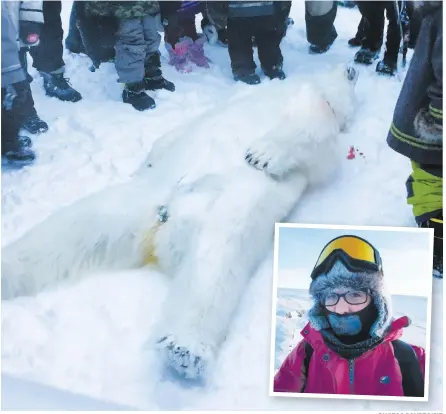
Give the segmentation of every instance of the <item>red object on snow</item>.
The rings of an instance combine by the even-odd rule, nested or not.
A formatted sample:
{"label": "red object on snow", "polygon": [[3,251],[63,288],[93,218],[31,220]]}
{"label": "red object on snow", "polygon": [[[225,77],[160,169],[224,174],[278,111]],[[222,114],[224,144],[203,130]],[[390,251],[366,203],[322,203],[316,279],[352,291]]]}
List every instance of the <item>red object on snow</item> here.
{"label": "red object on snow", "polygon": [[348,154],[347,159],[349,159],[350,160],[355,158],[355,150],[353,146],[351,146]]}

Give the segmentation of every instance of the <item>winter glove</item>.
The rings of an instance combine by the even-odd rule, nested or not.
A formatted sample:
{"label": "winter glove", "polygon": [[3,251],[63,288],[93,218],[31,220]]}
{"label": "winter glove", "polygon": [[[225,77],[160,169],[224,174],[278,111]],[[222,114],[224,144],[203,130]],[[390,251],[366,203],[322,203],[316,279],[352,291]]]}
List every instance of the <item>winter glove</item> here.
{"label": "winter glove", "polygon": [[426,141],[431,142],[442,143],[442,119],[439,119],[433,116],[429,110],[422,108],[417,114],[414,121],[414,126],[416,135]]}
{"label": "winter glove", "polygon": [[28,21],[21,21],[19,29],[19,36],[21,44],[25,47],[37,46],[39,44],[41,28],[42,24],[40,23]]}

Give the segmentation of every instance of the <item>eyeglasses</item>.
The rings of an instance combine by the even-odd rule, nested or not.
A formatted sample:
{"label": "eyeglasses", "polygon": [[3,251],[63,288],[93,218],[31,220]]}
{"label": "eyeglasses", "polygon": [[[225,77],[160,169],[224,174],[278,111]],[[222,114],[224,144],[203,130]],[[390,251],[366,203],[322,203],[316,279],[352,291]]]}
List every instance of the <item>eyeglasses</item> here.
{"label": "eyeglasses", "polygon": [[368,299],[368,290],[356,290],[354,291],[349,291],[345,293],[341,294],[336,293],[332,293],[322,298],[322,304],[325,306],[334,306],[338,304],[340,298],[344,298],[347,303],[351,305],[360,305],[366,303]]}
{"label": "eyeglasses", "polygon": [[367,241],[357,236],[349,235],[345,235],[336,238],[330,241],[323,249],[311,274],[313,280],[321,274],[329,271],[337,260],[341,260],[350,271],[355,272],[361,272],[368,271],[377,272],[382,270],[382,261],[378,251]]}

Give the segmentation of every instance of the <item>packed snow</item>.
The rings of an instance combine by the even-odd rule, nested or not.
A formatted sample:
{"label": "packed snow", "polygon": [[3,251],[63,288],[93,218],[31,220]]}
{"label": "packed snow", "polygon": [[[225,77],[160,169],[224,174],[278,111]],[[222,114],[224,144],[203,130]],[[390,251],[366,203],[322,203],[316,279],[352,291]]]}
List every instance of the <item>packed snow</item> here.
{"label": "packed snow", "polygon": [[[432,341],[429,403],[346,400],[291,399],[268,396],[272,303],[272,240],[271,255],[265,259],[249,285],[230,334],[220,354],[213,374],[206,384],[190,384],[169,376],[158,363],[158,354],[146,340],[159,317],[161,305],[171,282],[163,275],[147,269],[98,275],[74,285],[66,284],[32,297],[24,297],[2,302],[2,372],[28,381],[33,381],[115,404],[149,410],[162,409],[214,410],[239,409],[278,410],[389,410],[441,411],[443,407],[442,395],[443,349],[443,281],[434,279],[433,293]],[[233,82],[227,50],[217,46],[206,45],[206,54],[214,61],[210,70],[195,68],[191,74],[179,75],[163,61],[164,76],[176,83],[176,92],[161,91],[153,94],[157,103],[156,110],[140,113],[122,102],[113,64],[104,64],[94,73],[90,72],[87,58],[65,54],[67,74],[75,88],[82,93],[84,99],[76,104],[62,102],[45,96],[40,79],[34,70],[32,88],[38,114],[50,125],[50,131],[34,140],[38,158],[35,165],[19,171],[3,171],[2,179],[2,245],[8,244],[58,209],[82,197],[111,185],[128,180],[146,157],[154,141],[165,133],[194,119],[199,123],[201,114],[231,99],[252,93],[254,87]],[[388,149],[385,139],[401,84],[400,80],[378,77],[372,68],[362,68],[357,87],[359,102],[356,120],[348,132],[340,137],[340,151],[345,153],[339,172],[327,186],[308,192],[291,216],[290,221],[309,223],[415,226],[411,211],[405,200],[405,181],[411,168],[408,160]],[[340,8],[335,22],[339,35],[332,49],[324,55],[309,56],[305,33],[303,1],[294,1],[291,15],[295,21],[282,44],[288,82],[299,82],[300,77],[327,70],[336,64],[352,60],[355,51],[347,47],[347,40],[355,34],[360,18],[359,11]],[[71,2],[63,2],[63,20],[67,29]],[[23,393],[15,408],[30,408]],[[347,157],[351,145],[358,149],[356,158],[349,161]],[[286,110],[277,102],[277,114]],[[240,116],[251,108],[240,108]]]}

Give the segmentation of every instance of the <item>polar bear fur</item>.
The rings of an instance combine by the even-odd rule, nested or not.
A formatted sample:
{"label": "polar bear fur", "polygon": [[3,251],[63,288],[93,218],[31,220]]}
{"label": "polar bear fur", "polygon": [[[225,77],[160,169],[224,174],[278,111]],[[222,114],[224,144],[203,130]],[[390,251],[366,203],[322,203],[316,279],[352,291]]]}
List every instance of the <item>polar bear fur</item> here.
{"label": "polar bear fur", "polygon": [[[332,175],[337,162],[336,154],[337,136],[348,122],[355,109],[354,90],[357,75],[353,69],[338,68],[332,72],[294,86],[287,83],[272,82],[245,96],[238,97],[183,127],[174,130],[156,141],[145,162],[130,181],[101,191],[58,211],[19,239],[2,249],[2,299],[35,294],[64,280],[72,282],[96,271],[138,268],[145,265],[147,254],[151,251],[159,270],[175,278],[167,298],[156,335],[158,347],[163,351],[166,363],[185,377],[197,378],[208,372],[227,333],[235,310],[240,301],[248,281],[270,248],[275,223],[283,220],[295,207],[305,189],[310,185],[322,182]],[[161,206],[167,210],[167,221],[160,219],[157,214]],[[281,117],[277,117],[278,108],[283,108]]]}

